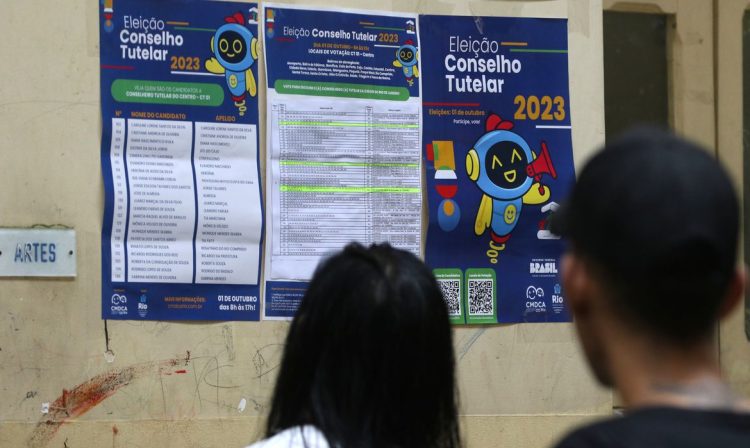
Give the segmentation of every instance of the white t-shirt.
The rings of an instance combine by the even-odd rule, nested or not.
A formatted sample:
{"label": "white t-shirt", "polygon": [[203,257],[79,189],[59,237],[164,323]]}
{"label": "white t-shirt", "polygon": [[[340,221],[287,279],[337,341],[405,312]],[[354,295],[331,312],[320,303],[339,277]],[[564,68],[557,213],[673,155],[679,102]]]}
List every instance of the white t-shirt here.
{"label": "white t-shirt", "polygon": [[311,425],[306,425],[287,429],[277,434],[270,438],[262,440],[245,448],[330,448],[325,437],[318,429]]}

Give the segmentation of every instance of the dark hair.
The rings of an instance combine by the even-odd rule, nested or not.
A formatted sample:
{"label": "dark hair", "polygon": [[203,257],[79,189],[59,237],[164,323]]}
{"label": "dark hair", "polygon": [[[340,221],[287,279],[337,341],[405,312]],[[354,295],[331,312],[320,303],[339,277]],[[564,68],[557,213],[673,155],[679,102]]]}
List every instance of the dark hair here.
{"label": "dark hair", "polygon": [[293,426],[312,424],[326,436],[331,447],[402,447],[407,448],[460,446],[458,425],[452,337],[446,306],[436,281],[428,268],[413,254],[382,244],[367,248],[355,243],[320,264],[311,281],[288,333],[283,358],[272,401],[267,427],[268,437]]}
{"label": "dark hair", "polygon": [[739,214],[737,196],[726,173],[708,151],[686,140],[667,132],[649,128],[633,130],[610,143],[588,163],[581,173],[568,201],[561,210],[559,232],[570,239],[574,251],[589,260],[611,292],[614,303],[624,318],[652,334],[672,343],[691,344],[710,335],[733,273],[736,260]]}

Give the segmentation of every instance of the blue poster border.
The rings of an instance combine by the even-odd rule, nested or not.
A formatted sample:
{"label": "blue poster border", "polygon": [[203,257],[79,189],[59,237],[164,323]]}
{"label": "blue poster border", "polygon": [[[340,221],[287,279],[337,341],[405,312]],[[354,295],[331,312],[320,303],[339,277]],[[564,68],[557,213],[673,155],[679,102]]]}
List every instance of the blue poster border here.
{"label": "blue poster border", "polygon": [[[191,29],[178,22],[207,23],[224,23],[226,18],[240,11],[248,23],[257,22],[258,3],[181,0],[162,1],[157,3],[139,0],[121,0],[113,3],[101,1],[99,26],[101,61],[101,97],[102,125],[101,164],[105,197],[101,240],[102,268],[102,318],[117,320],[240,320],[258,321],[260,317],[260,277],[265,229],[264,199],[261,188],[263,178],[260,168],[259,114],[257,92],[238,123],[255,124],[256,164],[261,221],[258,261],[258,285],[218,284],[195,284],[196,263],[195,240],[198,220],[196,204],[196,220],[193,233],[193,283],[112,282],[111,277],[112,257],[110,243],[114,210],[114,191],[112,167],[110,161],[110,143],[112,139],[112,118],[116,108],[124,112],[123,119],[135,107],[147,108],[115,101],[110,91],[114,79],[144,79],[169,82],[173,80],[170,73],[159,69],[155,61],[146,59],[124,64],[117,32],[121,27],[118,23],[125,20],[126,15],[148,34],[149,24],[170,19],[177,22],[168,29],[182,28],[185,52],[200,55],[200,70],[204,70],[203,60],[210,55],[208,28],[196,26]],[[219,115],[238,115],[238,106],[227,100],[222,104],[211,107],[192,105],[147,105],[148,110],[158,113],[181,113],[191,122],[221,122],[214,119]],[[227,91],[227,82],[223,80],[217,84],[225,91],[224,98],[231,98],[233,92]],[[258,79],[258,61],[251,66],[254,79]],[[194,161],[191,157],[193,185],[197,185]],[[193,126],[191,156],[195,150],[195,126]],[[178,298],[180,307],[170,306],[170,298]],[[146,53],[153,55],[160,47],[152,45]],[[197,189],[193,188],[194,202],[198,202]],[[253,34],[258,35],[257,28]]]}

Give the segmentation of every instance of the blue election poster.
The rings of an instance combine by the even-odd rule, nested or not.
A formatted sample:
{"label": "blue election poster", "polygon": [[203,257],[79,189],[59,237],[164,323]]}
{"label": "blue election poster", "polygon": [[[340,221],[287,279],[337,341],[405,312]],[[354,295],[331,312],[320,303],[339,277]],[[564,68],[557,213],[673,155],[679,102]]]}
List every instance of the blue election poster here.
{"label": "blue election poster", "polygon": [[382,242],[419,254],[421,243],[422,190],[421,185],[421,73],[416,15],[365,11],[313,9],[264,3],[263,19],[267,88],[267,242],[265,269],[264,319],[287,319],[293,317],[317,264],[328,255],[353,241],[367,245]]}
{"label": "blue election poster", "polygon": [[259,273],[263,227],[258,155],[258,9],[256,3],[119,0],[100,1],[100,38],[102,130],[101,160],[105,191],[105,205],[102,235],[102,315],[103,319],[164,320],[259,320]]}
{"label": "blue election poster", "polygon": [[426,261],[433,269],[446,299],[453,323],[477,324],[569,321],[558,271],[563,245],[548,230],[547,221],[565,195],[574,178],[569,94],[567,20],[488,17],[467,17],[420,15],[420,29],[423,96],[423,141],[429,222],[426,240]]}

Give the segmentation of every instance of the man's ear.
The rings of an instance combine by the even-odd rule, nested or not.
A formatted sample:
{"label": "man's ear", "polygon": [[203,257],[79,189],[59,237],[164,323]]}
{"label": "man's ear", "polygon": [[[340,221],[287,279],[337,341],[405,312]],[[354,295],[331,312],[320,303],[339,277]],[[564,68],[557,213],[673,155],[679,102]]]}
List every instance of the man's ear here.
{"label": "man's ear", "polygon": [[744,265],[736,268],[731,278],[721,306],[719,310],[719,319],[722,319],[726,317],[736,308],[743,298],[747,280],[747,269]]}
{"label": "man's ear", "polygon": [[566,301],[570,309],[574,316],[589,312],[590,305],[590,295],[588,290],[590,286],[589,274],[582,259],[573,253],[566,253],[561,259],[562,280]]}

